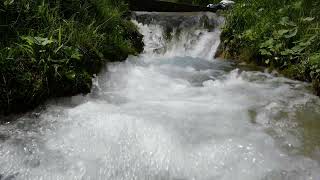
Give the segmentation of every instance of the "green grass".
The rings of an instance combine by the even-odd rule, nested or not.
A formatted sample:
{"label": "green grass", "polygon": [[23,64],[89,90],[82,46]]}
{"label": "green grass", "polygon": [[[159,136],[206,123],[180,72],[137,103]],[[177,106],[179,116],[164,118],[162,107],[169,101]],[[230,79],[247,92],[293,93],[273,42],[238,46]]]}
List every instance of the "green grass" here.
{"label": "green grass", "polygon": [[106,0],[51,0],[0,0],[0,114],[6,114],[14,112],[22,112],[38,105],[48,98],[52,97],[74,95],[78,93],[86,93],[90,92],[93,75],[99,72],[106,62],[113,61],[123,60],[130,54],[135,54],[142,51],[143,45],[141,40],[141,36],[134,25],[123,16],[128,12],[127,6],[124,1]]}

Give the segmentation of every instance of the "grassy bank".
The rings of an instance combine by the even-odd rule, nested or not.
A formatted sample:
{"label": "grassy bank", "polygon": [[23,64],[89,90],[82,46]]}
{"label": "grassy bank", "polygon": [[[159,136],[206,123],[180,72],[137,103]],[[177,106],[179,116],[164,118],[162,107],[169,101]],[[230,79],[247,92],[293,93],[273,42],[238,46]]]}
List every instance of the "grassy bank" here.
{"label": "grassy bank", "polygon": [[37,106],[49,97],[55,97],[73,95],[80,93],[88,93],[90,90],[94,74],[98,73],[105,63],[109,61],[116,61],[125,59],[130,54],[135,54],[140,52],[143,47],[141,36],[137,31],[135,26],[123,16],[127,13],[127,6],[123,1],[109,0],[90,0],[86,1],[80,0],[1,0],[0,3],[0,114],[6,114],[14,112],[21,112]]}
{"label": "grassy bank", "polygon": [[[223,55],[228,58],[232,58],[276,69],[288,77],[299,80],[312,82],[316,94],[320,96],[320,1],[306,0],[235,0],[236,4],[230,11],[225,12],[226,18],[226,23],[222,33],[223,51]],[[204,5],[210,3],[218,3],[220,0],[178,0],[181,2],[200,4]]]}
{"label": "grassy bank", "polygon": [[224,51],[226,56],[239,59],[245,61],[252,62],[279,70],[285,75],[291,78],[305,81],[309,81],[313,83],[316,93],[320,95],[320,38],[320,1],[302,0],[240,0],[228,14],[226,18],[226,24],[223,31],[222,38],[224,45]]}

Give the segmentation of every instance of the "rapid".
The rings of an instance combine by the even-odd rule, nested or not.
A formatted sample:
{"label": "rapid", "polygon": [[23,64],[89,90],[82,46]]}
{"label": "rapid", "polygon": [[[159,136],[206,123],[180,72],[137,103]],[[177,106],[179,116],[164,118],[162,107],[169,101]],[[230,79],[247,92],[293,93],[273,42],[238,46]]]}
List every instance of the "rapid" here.
{"label": "rapid", "polygon": [[104,72],[95,77],[93,90],[90,94],[52,100],[42,107],[20,117],[14,122],[0,125],[0,180],[320,180],[320,99],[311,93],[309,84],[284,78],[275,74],[239,66],[232,61],[213,58],[220,43],[220,29],[224,19],[213,13],[136,13],[132,20],[138,27],[144,36],[145,49],[142,55],[129,57],[125,62],[109,63]]}

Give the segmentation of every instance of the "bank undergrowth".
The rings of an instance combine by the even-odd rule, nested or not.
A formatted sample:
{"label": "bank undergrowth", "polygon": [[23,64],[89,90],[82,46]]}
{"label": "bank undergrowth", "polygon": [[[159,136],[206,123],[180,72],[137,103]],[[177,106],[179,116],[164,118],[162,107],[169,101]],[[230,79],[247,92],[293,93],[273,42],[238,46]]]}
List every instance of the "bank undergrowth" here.
{"label": "bank undergrowth", "polygon": [[14,112],[20,112],[34,107],[41,103],[49,97],[57,97],[89,92],[92,84],[92,78],[103,66],[106,62],[111,61],[123,60],[130,54],[135,54],[141,52],[143,47],[142,39],[136,28],[124,15],[128,12],[127,5],[122,1],[108,0],[17,0],[0,0],[0,114],[6,114]]}
{"label": "bank undergrowth", "polygon": [[320,1],[304,0],[239,0],[230,12],[227,13],[225,26],[223,30],[222,39],[224,46],[225,56],[235,58],[246,61],[255,63],[277,69],[287,76],[295,79],[312,82],[317,94],[320,95],[320,23]]}
{"label": "bank undergrowth", "polygon": [[[222,37],[224,57],[239,59],[242,61],[252,62],[278,70],[288,77],[299,80],[312,82],[317,95],[320,95],[320,1],[308,0],[235,0],[236,3],[233,8],[224,13],[226,17],[226,23],[223,29]],[[209,3],[217,3],[221,1],[217,0],[178,0],[181,2],[199,4],[205,5]]]}

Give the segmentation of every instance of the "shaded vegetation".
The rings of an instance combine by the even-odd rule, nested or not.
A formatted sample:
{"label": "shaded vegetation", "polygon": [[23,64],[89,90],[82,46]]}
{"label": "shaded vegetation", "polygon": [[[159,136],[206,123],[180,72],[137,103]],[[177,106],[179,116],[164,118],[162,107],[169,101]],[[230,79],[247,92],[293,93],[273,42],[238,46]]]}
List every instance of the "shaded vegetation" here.
{"label": "shaded vegetation", "polygon": [[0,0],[0,113],[20,112],[35,107],[49,97],[72,95],[79,93],[89,93],[92,83],[92,78],[103,66],[106,62],[110,61],[123,60],[130,54],[135,54],[141,52],[143,47],[142,38],[132,23],[126,19],[125,15],[128,11],[126,2],[114,0],[5,0]]}

